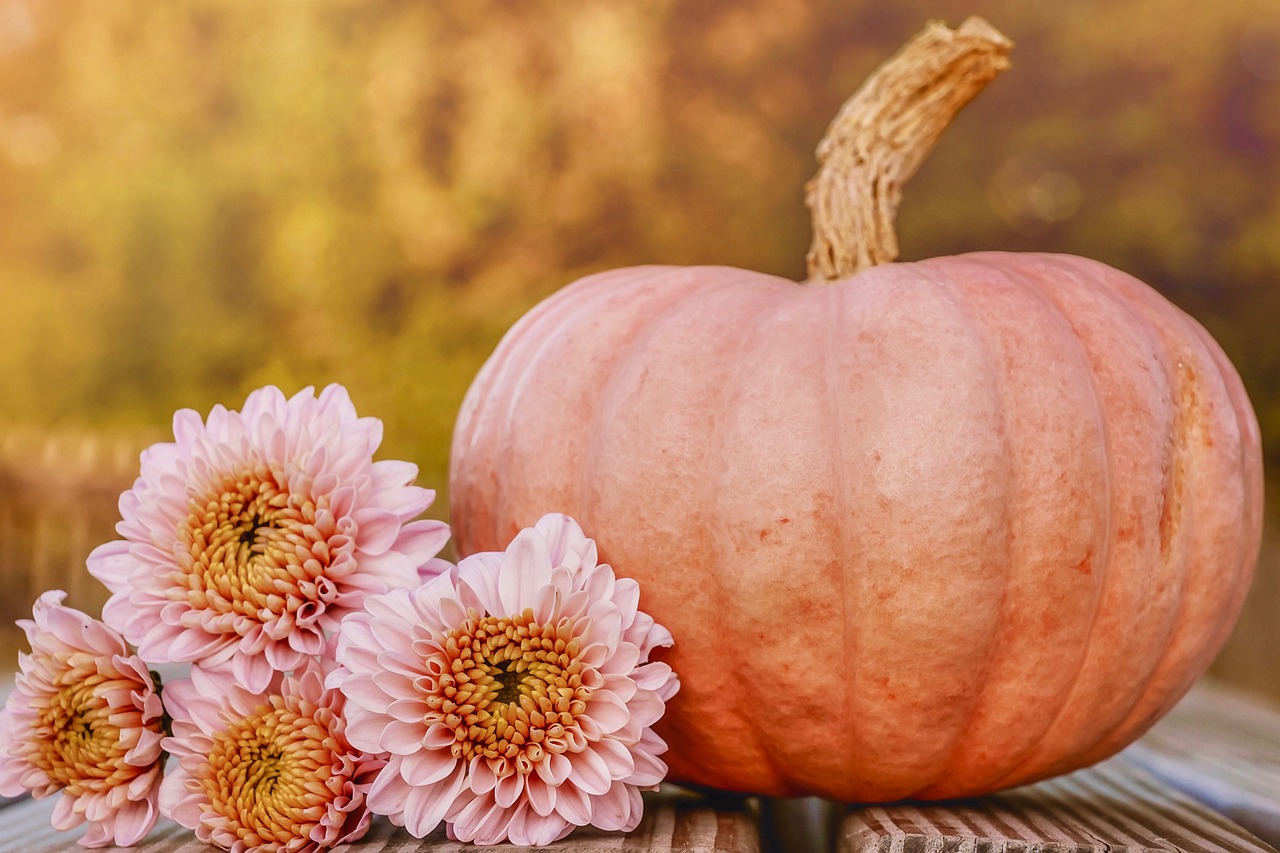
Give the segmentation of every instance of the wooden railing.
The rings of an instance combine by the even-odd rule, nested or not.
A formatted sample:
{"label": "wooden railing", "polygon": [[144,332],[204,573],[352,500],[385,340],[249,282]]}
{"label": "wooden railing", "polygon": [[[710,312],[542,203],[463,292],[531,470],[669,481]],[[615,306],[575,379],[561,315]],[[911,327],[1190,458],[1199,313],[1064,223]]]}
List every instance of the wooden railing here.
{"label": "wooden railing", "polygon": [[29,618],[33,601],[44,590],[58,588],[68,591],[68,603],[96,615],[108,593],[85,569],[85,559],[95,546],[114,537],[118,497],[136,478],[140,450],[163,437],[159,432],[126,432],[54,431],[0,425],[0,656],[0,673],[14,669],[20,634],[13,625],[14,619]]}

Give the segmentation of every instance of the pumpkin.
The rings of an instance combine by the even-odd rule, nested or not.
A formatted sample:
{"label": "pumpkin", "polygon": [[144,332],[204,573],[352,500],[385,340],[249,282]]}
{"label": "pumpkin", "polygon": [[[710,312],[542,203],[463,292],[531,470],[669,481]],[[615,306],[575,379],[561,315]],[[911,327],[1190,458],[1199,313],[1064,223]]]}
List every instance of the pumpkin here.
{"label": "pumpkin", "polygon": [[673,780],[731,790],[868,802],[975,795],[1072,770],[1109,756],[1136,738],[1183,695],[1227,637],[1251,579],[1261,531],[1261,457],[1257,422],[1237,373],[1203,327],[1138,280],[1100,263],[1073,256],[987,252],[897,264],[892,224],[901,188],[952,116],[1007,63],[1008,40],[973,18],[955,31],[933,24],[877,72],[841,112],[818,152],[824,166],[808,191],[816,231],[808,284],[722,267],[642,267],[595,274],[562,289],[529,312],[507,334],[470,389],[457,422],[451,467],[452,521],[460,553],[497,549],[549,510],[576,516],[618,573],[639,579],[646,608],[675,635],[669,657],[683,684],[660,725]]}

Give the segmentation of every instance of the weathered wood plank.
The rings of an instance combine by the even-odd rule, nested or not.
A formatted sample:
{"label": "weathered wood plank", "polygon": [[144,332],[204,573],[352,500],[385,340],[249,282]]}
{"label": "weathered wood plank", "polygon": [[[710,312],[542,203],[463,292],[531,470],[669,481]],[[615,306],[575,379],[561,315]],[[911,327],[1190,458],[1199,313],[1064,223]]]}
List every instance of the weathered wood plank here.
{"label": "weathered wood plank", "polygon": [[1091,769],[982,799],[941,804],[902,804],[852,809],[845,818],[836,844],[841,853],[1145,853],[1275,853],[1273,848],[1220,815],[1165,786],[1126,759],[1117,758]]}
{"label": "weathered wood plank", "polygon": [[[547,848],[558,853],[712,853],[759,853],[760,847],[754,814],[744,805],[736,809],[722,805],[713,809],[704,798],[672,791],[646,795],[646,815],[640,826],[632,834],[605,833],[590,829],[577,830],[572,836]],[[51,797],[42,801],[26,800],[5,810],[0,818],[0,853],[62,853],[79,849],[76,843],[84,828],[62,834],[53,830],[49,823],[54,801]],[[377,819],[369,834],[357,844],[340,847],[337,851],[391,853],[429,850],[433,853],[473,853],[478,847],[450,842],[442,830],[421,841],[382,819]],[[214,848],[197,841],[193,833],[168,821],[161,821],[135,851],[142,853],[206,853]]]}
{"label": "weathered wood plank", "polygon": [[1203,684],[1194,689],[1170,714],[1124,754],[1161,780],[1224,815],[1275,846],[1280,846],[1280,714],[1262,703],[1215,685]]}

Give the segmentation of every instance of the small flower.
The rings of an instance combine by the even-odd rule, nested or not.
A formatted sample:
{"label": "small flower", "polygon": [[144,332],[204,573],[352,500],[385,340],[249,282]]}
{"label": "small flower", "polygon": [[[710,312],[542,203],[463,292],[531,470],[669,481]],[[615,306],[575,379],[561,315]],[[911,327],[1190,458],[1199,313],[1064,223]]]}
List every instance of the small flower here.
{"label": "small flower", "polygon": [[172,717],[173,736],[164,740],[164,748],[178,760],[166,777],[159,797],[163,815],[192,830],[201,840],[238,853],[310,853],[358,839],[366,833],[371,819],[365,796],[382,761],[352,748],[346,736],[342,694],[324,688],[319,670],[313,664],[289,677],[274,673],[264,693],[251,693],[222,674],[193,668],[191,678],[169,684],[164,699]]}
{"label": "small flower", "polygon": [[55,590],[44,593],[34,605],[34,620],[19,620],[33,649],[30,655],[21,654],[16,686],[0,715],[0,795],[12,797],[30,791],[37,799],[62,791],[51,820],[57,830],[68,830],[87,820],[90,826],[79,842],[84,847],[130,846],[139,842],[155,824],[163,754],[161,749],[163,708],[148,668],[139,657],[130,653],[123,639],[104,624],[79,611],[62,605],[66,592]]}
{"label": "small flower", "polygon": [[407,523],[430,505],[435,492],[412,485],[418,469],[408,462],[371,460],[383,432],[378,419],[358,417],[345,389],[331,384],[317,398],[309,387],[288,400],[274,386],[252,392],[239,413],[216,405],[205,422],[191,409],[174,414],[175,442],[156,444],[142,454],[140,478],[120,498],[119,539],[96,548],[89,558],[89,570],[113,592],[103,612],[105,621],[138,647],[140,656],[151,662],[195,662],[209,669],[230,668],[238,682],[261,693],[275,671],[299,669],[309,657],[323,653],[326,631],[335,630],[342,616],[359,609],[365,595],[419,584],[419,574],[437,574],[446,564],[432,559],[448,538],[448,525],[430,520]]}
{"label": "small flower", "polygon": [[370,793],[370,808],[422,838],[445,820],[452,838],[484,844],[546,845],[568,834],[574,826],[593,825],[606,830],[633,830],[642,816],[639,789],[658,785],[668,770],[659,757],[667,745],[650,730],[679,686],[668,664],[647,661],[653,648],[672,644],[671,634],[638,609],[639,587],[633,579],[617,579],[609,565],[597,564],[596,546],[569,517],[551,514],[517,536],[505,553],[478,553],[417,590],[398,590],[366,600],[366,612],[347,617],[339,631],[338,667],[330,677],[348,698],[349,739],[357,748],[389,755]]}

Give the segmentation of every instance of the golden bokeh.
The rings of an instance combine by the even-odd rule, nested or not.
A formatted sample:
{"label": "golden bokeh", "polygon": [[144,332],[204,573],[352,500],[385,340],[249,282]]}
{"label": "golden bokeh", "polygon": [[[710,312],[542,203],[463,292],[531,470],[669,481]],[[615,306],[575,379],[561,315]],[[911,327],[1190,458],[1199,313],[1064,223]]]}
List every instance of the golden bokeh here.
{"label": "golden bokeh", "polygon": [[[113,461],[162,436],[174,408],[238,404],[257,385],[347,384],[359,410],[386,421],[385,455],[418,461],[423,484],[442,490],[434,514],[445,515],[448,439],[466,386],[505,329],[540,298],[587,272],[641,263],[723,263],[801,278],[809,233],[801,186],[814,170],[813,149],[836,109],[873,67],[930,18],[983,14],[1015,40],[1014,67],[964,112],[907,191],[899,226],[906,259],[981,249],[1065,251],[1097,258],[1145,279],[1208,326],[1240,369],[1259,413],[1271,468],[1280,462],[1280,14],[1258,0],[1094,2],[1090,0],[754,0],[699,2],[671,0],[308,2],[0,0],[0,577],[14,580],[0,599],[0,618],[9,621],[110,531],[112,502],[103,498],[132,477]],[[1272,567],[1262,589],[1257,619],[1280,602]],[[99,600],[92,581],[65,579],[82,607]]]}

